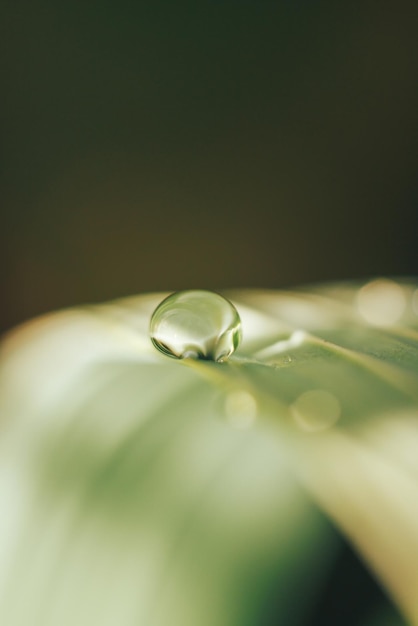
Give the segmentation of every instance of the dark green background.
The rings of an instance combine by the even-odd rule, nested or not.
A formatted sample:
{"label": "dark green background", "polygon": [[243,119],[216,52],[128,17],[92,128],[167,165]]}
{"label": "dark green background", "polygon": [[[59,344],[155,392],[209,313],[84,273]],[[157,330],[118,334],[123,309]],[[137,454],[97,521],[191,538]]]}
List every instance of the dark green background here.
{"label": "dark green background", "polygon": [[167,3],[38,1],[2,2],[0,47],[3,67],[0,96],[2,153],[1,188],[1,330],[41,312],[59,307],[151,290],[203,287],[216,289],[238,286],[282,287],[303,282],[381,275],[418,275],[416,155],[418,132],[417,29],[418,3],[282,1]]}

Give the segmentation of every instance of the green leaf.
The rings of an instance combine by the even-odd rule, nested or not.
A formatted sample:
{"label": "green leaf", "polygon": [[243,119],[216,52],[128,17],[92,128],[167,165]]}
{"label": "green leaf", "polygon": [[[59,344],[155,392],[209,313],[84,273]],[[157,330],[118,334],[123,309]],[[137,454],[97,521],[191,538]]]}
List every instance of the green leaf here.
{"label": "green leaf", "polygon": [[172,359],[157,352],[148,336],[151,313],[166,294],[145,295],[45,316],[10,334],[3,342],[0,365],[0,501],[6,513],[0,523],[0,622],[9,626],[102,625],[138,626],[252,626],[269,623],[268,609],[273,603],[283,625],[302,624],[309,616],[338,544],[333,523],[350,539],[393,597],[410,624],[418,624],[418,292],[414,283],[379,280],[363,285],[334,285],[287,292],[237,290],[227,294],[242,316],[243,343],[227,363]]}

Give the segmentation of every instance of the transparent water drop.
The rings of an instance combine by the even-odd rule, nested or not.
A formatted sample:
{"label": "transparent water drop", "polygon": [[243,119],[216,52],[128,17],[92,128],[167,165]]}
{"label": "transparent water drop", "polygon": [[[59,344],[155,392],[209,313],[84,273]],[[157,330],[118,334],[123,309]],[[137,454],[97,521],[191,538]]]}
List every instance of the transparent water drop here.
{"label": "transparent water drop", "polygon": [[178,358],[191,358],[222,361],[228,358],[238,346],[241,338],[241,321],[238,313],[232,303],[219,294],[203,290],[188,290],[174,293],[163,300],[155,310],[151,318],[150,329],[151,341],[158,350],[171,357]]}

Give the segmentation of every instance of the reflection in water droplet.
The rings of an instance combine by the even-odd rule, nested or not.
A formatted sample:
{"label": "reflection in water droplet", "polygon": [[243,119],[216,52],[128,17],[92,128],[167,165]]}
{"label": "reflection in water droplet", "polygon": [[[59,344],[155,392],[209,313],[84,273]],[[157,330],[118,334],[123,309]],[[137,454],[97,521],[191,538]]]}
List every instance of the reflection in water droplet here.
{"label": "reflection in water droplet", "polygon": [[377,326],[387,326],[397,323],[402,316],[406,307],[406,299],[401,286],[391,280],[385,279],[377,279],[363,286],[358,293],[357,298],[357,306],[360,313],[365,320],[370,324]]}
{"label": "reflection in water droplet", "polygon": [[341,413],[341,407],[337,398],[332,393],[319,389],[305,392],[301,394],[291,406],[291,411],[294,418],[299,427],[306,431],[312,432],[326,429],[333,425],[338,419]]}
{"label": "reflection in water droplet", "polygon": [[225,401],[225,414],[230,425],[238,429],[248,429],[253,423],[257,414],[257,404],[253,395],[245,391],[235,391],[228,394]]}
{"label": "reflection in water droplet", "polygon": [[152,342],[160,351],[169,356],[177,358],[195,358],[219,361],[225,360],[236,350],[241,338],[241,323],[239,315],[234,306],[226,299],[218,294],[202,290],[190,290],[174,293],[161,302],[152,315],[150,327],[150,334]]}

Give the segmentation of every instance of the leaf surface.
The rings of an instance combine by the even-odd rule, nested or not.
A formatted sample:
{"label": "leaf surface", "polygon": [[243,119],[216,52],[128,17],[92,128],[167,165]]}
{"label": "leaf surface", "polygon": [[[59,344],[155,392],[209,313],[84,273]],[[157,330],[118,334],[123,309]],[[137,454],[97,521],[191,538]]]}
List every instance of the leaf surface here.
{"label": "leaf surface", "polygon": [[226,363],[171,359],[157,352],[148,338],[150,314],[166,294],[151,294],[49,315],[12,332],[3,342],[0,361],[1,417],[0,459],[2,508],[8,511],[0,529],[0,618],[10,626],[48,626],[78,624],[170,626],[250,626],[270,623],[267,608],[273,603],[284,624],[298,625],[308,618],[319,586],[333,559],[337,539],[326,516],[353,542],[412,624],[418,624],[418,347],[418,297],[415,283],[381,280],[362,285],[335,285],[284,292],[244,290],[226,293],[241,313],[244,342]]}

